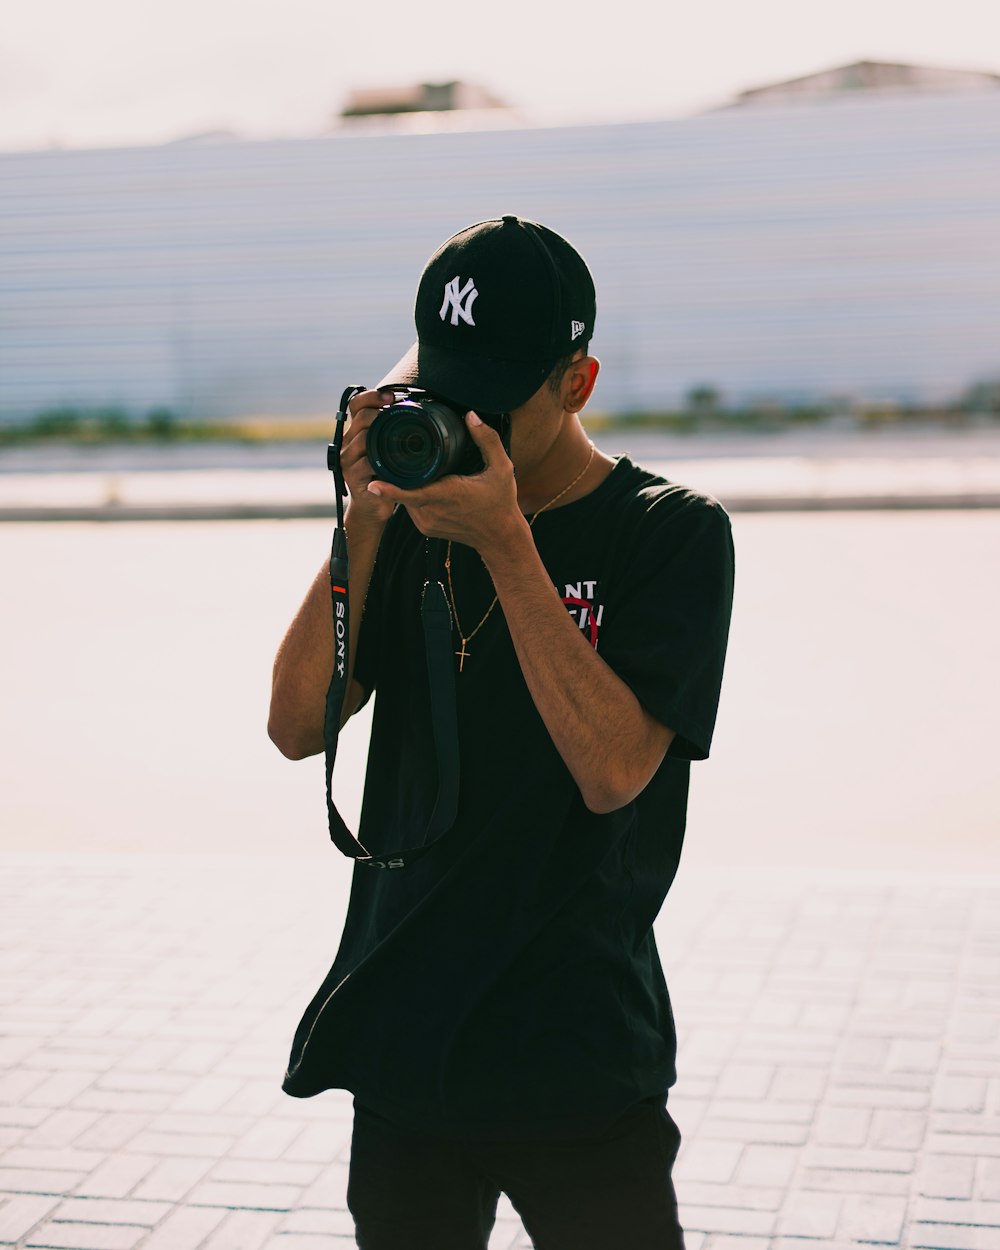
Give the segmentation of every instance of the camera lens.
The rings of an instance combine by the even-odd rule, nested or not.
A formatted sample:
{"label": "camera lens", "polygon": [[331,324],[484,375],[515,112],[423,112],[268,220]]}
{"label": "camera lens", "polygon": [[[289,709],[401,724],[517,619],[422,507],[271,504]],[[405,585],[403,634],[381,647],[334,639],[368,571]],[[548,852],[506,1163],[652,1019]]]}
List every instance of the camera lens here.
{"label": "camera lens", "polygon": [[382,410],[369,427],[367,439],[368,456],[377,475],[403,488],[419,488],[454,470],[458,464],[461,450],[469,442],[461,415],[440,402],[421,397],[419,401],[411,399],[401,401]]}

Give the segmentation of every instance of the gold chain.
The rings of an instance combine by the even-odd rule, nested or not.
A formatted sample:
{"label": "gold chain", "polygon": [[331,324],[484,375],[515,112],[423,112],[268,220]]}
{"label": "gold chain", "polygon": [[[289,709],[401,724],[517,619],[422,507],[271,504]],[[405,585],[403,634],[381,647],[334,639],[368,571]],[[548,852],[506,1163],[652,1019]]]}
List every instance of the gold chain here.
{"label": "gold chain", "polygon": [[[461,651],[454,653],[460,657],[459,673],[463,670],[464,660],[469,654],[466,650],[466,644],[478,631],[489,617],[498,600],[498,596],[495,597],[484,617],[468,636],[464,636],[458,618],[451,577],[451,551],[452,543],[449,539],[445,563],[452,609],[462,643]],[[536,511],[529,525],[531,529],[540,514],[557,501],[579,481],[589,469],[596,451],[595,445],[590,441],[591,453],[588,462],[583,471],[565,488],[545,505]]]}

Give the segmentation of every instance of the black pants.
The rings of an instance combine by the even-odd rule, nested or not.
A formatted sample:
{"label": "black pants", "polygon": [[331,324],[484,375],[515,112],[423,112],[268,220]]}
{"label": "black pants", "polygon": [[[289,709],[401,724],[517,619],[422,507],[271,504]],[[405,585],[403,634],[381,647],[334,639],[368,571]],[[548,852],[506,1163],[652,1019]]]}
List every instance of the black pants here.
{"label": "black pants", "polygon": [[509,1196],[537,1250],[684,1250],[671,1173],[681,1136],[660,1097],[637,1104],[595,1140],[497,1142],[433,1137],[405,1132],[356,1101],[347,1203],[353,1216],[360,1250],[486,1250],[501,1191]]}

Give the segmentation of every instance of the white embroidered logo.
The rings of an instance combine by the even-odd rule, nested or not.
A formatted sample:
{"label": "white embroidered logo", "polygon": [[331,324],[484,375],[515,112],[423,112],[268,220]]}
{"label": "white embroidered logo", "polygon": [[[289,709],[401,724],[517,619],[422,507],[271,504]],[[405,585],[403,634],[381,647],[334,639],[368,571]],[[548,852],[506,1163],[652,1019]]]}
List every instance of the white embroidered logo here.
{"label": "white embroidered logo", "polygon": [[574,320],[571,324],[571,341],[573,341],[585,332],[585,323]]}
{"label": "white embroidered logo", "polygon": [[444,298],[439,315],[443,322],[450,306],[451,310],[451,326],[458,326],[459,316],[467,324],[471,326],[475,325],[472,315],[472,306],[478,295],[478,291],[475,286],[474,279],[470,278],[461,289],[459,289],[460,277],[456,276],[444,286]]}

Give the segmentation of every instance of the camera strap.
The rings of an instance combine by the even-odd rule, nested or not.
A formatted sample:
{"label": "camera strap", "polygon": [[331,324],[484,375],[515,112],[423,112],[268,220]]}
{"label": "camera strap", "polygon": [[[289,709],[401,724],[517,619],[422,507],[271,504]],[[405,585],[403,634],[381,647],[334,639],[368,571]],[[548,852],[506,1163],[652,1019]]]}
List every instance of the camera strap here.
{"label": "camera strap", "polygon": [[346,696],[350,638],[349,561],[342,500],[348,495],[339,459],[349,400],[366,388],[358,386],[345,389],[337,415],[334,439],[327,449],[327,465],[334,476],[338,524],[333,536],[330,571],[334,640],[334,666],[325,702],[324,729],[326,797],[330,838],[343,854],[370,867],[399,868],[412,864],[452,827],[457,813],[460,771],[454,666],[452,651],[452,613],[440,576],[443,540],[432,539],[425,541],[425,564],[421,611],[431,699],[432,727],[438,771],[438,793],[428,825],[419,844],[373,856],[351,832],[333,802],[332,785],[343,705]]}

